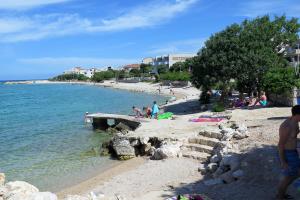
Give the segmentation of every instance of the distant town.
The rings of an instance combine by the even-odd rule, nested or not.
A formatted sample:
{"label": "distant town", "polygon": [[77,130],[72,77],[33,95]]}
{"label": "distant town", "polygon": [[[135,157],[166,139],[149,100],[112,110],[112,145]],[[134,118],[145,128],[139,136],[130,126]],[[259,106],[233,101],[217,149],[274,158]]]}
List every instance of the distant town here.
{"label": "distant town", "polygon": [[[167,66],[168,68],[172,67],[175,63],[179,62],[183,62],[187,60],[189,58],[195,57],[197,55],[195,54],[190,54],[184,53],[186,54],[170,54],[161,56],[151,57],[147,57],[142,59],[141,63],[137,63],[129,64],[122,66],[118,67],[118,69],[121,69],[128,72],[132,70],[132,69],[136,69],[139,70],[142,63],[143,64],[152,66],[152,68],[151,73],[156,74],[157,72],[157,67],[163,65]],[[95,73],[110,70],[113,68],[111,66],[101,67],[92,67],[76,66],[71,69],[64,72],[64,74],[72,74],[83,75],[89,78],[93,77]]]}

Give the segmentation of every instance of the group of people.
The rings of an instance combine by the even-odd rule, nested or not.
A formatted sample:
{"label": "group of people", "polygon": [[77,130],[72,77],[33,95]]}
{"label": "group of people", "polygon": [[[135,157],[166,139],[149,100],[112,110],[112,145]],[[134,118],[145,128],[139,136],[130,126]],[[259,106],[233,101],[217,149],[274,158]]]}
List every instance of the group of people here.
{"label": "group of people", "polygon": [[154,101],[152,106],[151,108],[149,107],[143,107],[143,109],[142,110],[134,106],[132,108],[135,115],[135,117],[140,118],[144,118],[142,117],[149,118],[157,119],[159,112],[159,106],[158,106],[156,101]]}
{"label": "group of people", "polygon": [[259,99],[254,93],[254,97],[244,98],[243,94],[240,94],[240,97],[234,101],[232,107],[236,108],[247,107],[253,107],[260,106],[264,107],[267,106],[268,103],[267,98],[265,92],[262,91],[260,94]]}

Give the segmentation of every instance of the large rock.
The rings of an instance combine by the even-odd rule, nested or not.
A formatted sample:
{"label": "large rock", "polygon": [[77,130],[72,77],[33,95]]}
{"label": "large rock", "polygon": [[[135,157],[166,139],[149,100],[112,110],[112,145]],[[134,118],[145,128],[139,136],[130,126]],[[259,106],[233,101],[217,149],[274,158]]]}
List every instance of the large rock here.
{"label": "large rock", "polygon": [[242,170],[238,170],[234,172],[233,171],[232,175],[234,178],[239,179],[243,177],[244,175],[244,171]]}
{"label": "large rock", "polygon": [[216,163],[212,163],[208,164],[207,168],[210,173],[214,173],[218,168],[218,164]]}
{"label": "large rock", "polygon": [[224,155],[220,164],[222,166],[229,166],[230,168],[230,170],[235,171],[240,167],[240,163],[239,159],[237,155],[232,155],[228,154],[230,155]]}
{"label": "large rock", "polygon": [[130,158],[135,157],[135,151],[134,147],[132,147],[128,139],[127,138],[119,137],[115,137],[112,142],[112,145],[115,152],[119,158],[122,157],[128,157],[126,158],[132,157]]}
{"label": "large rock", "polygon": [[5,174],[4,173],[0,173],[0,186],[4,185],[5,181]]}
{"label": "large rock", "polygon": [[140,143],[143,145],[148,144],[149,140],[149,137],[141,137],[140,139]]}
{"label": "large rock", "polygon": [[213,163],[219,163],[220,162],[222,158],[221,159],[221,155],[216,155],[218,154],[214,155],[210,158],[210,162]]}
{"label": "large rock", "polygon": [[56,195],[52,193],[48,192],[37,192],[39,193],[35,193],[28,195],[28,196],[26,200],[56,200],[58,199]]}
{"label": "large rock", "polygon": [[153,154],[152,159],[157,160],[159,160],[173,157],[177,157],[177,156],[180,151],[180,144],[165,144],[160,147],[161,148],[156,149],[154,155]]}
{"label": "large rock", "polygon": [[16,181],[14,182],[9,182],[5,184],[5,186],[8,191],[4,196],[5,199],[7,200],[11,200],[24,199],[28,197],[28,195],[38,192],[40,191],[34,186],[26,182],[20,181]]}

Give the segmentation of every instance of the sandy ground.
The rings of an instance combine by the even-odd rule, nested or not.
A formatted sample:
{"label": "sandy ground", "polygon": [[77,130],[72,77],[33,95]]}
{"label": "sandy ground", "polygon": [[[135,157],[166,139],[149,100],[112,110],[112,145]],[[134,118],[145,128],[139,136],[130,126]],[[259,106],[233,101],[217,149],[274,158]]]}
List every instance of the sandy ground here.
{"label": "sandy ground", "polygon": [[[172,195],[186,193],[204,193],[215,200],[263,200],[274,199],[280,175],[279,163],[277,153],[278,129],[283,120],[290,115],[290,108],[263,108],[265,109],[242,110],[238,109],[232,111],[232,120],[243,122],[249,127],[250,137],[236,142],[240,150],[239,156],[242,162],[242,168],[245,172],[246,176],[242,179],[233,183],[214,186],[205,186],[201,181],[207,177],[202,177],[197,171],[199,163],[195,160],[180,158],[161,161],[154,161],[139,158],[124,162],[115,168],[81,184],[65,190],[58,194],[61,196],[68,194],[86,194],[93,190],[96,193],[103,193],[107,196],[113,196],[119,193],[127,199],[140,200],[153,200],[164,199]],[[203,126],[211,125],[213,124],[192,123],[187,120],[206,113],[200,113],[198,99],[200,92],[194,88],[187,89],[174,89],[175,93],[182,98],[168,108],[176,114],[176,120],[170,120],[158,121],[152,120],[144,123],[134,134],[160,135],[164,137],[170,135],[183,138],[189,135],[197,134],[198,130]],[[146,83],[138,84],[130,84],[105,82],[101,86],[145,92],[157,92],[158,85]],[[291,185],[289,192],[296,199],[300,199],[300,195]],[[165,87],[162,91],[163,94],[169,94],[169,89]]]}

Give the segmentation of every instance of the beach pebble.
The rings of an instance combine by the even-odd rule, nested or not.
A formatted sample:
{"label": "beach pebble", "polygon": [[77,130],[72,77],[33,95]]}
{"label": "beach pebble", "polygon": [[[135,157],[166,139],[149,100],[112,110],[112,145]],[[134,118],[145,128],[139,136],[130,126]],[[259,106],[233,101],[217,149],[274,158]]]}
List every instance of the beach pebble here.
{"label": "beach pebble", "polygon": [[215,178],[217,179],[212,179],[205,181],[204,182],[205,185],[207,186],[211,186],[221,184],[223,184],[223,180],[219,178]]}
{"label": "beach pebble", "polygon": [[3,185],[4,185],[5,181],[5,174],[4,173],[0,173],[0,186]]}

